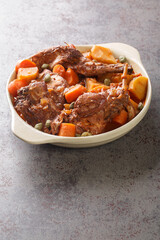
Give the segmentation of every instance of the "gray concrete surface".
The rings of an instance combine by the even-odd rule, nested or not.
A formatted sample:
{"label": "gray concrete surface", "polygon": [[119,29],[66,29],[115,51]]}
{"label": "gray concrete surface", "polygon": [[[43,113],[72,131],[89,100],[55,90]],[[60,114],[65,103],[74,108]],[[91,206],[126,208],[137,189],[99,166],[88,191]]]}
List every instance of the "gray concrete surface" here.
{"label": "gray concrete surface", "polygon": [[[0,143],[0,240],[121,240],[160,240],[160,234],[160,96],[160,10],[160,0],[146,1],[139,0],[129,1],[114,1],[110,0],[106,1],[88,0],[77,1],[69,0],[64,1],[24,0],[10,1],[0,0],[0,81],[1,85],[0,96],[1,100],[0,115],[1,132]],[[54,45],[63,44],[64,41],[75,44],[80,44],[110,42],[121,42],[129,44],[137,48],[140,52],[144,64],[151,78],[153,89],[153,96],[151,106],[148,113],[144,119],[137,127],[124,137],[112,143],[100,147],[89,149],[66,149],[50,145],[36,146],[30,145],[16,138],[11,131],[11,115],[6,98],[5,87],[7,79],[16,61],[44,48]]]}

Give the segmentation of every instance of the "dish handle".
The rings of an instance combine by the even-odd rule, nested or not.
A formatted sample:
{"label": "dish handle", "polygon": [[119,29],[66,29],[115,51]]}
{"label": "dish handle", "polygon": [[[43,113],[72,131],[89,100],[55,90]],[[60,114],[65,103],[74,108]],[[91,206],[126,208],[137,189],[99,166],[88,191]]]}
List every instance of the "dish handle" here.
{"label": "dish handle", "polygon": [[[35,129],[24,121],[24,120],[20,118],[20,117],[14,109],[12,109],[12,126],[11,124],[12,131],[17,137],[29,143],[34,144],[42,144],[47,143],[51,141],[53,142],[57,142],[57,140],[55,139],[53,139],[53,135],[51,136]],[[52,136],[52,140],[51,138]]]}

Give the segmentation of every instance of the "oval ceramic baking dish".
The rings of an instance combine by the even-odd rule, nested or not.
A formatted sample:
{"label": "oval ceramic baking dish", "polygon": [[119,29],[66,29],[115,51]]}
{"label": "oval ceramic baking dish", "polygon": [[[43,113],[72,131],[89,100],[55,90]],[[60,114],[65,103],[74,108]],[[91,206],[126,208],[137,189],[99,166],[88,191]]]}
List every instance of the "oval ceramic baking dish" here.
{"label": "oval ceramic baking dish", "polygon": [[[85,137],[62,137],[45,133],[37,130],[22,120],[15,110],[12,103],[10,96],[8,92],[8,84],[14,79],[16,75],[15,71],[12,72],[7,83],[7,96],[11,111],[12,115],[12,123],[11,127],[12,131],[16,136],[25,141],[31,144],[43,144],[50,143],[58,146],[75,148],[90,147],[101,145],[115,140],[121,137],[127,133],[137,125],[143,118],[147,112],[150,104],[151,98],[151,83],[148,75],[142,64],[139,53],[136,49],[131,46],[125,44],[119,43],[109,43],[105,44],[98,44],[99,46],[103,46],[111,49],[116,58],[121,55],[125,55],[130,64],[132,65],[135,72],[140,73],[144,76],[148,78],[148,88],[146,98],[145,105],[141,112],[133,119],[124,125],[116,129],[102,134]],[[94,45],[79,45],[75,47],[82,52],[89,50]]]}

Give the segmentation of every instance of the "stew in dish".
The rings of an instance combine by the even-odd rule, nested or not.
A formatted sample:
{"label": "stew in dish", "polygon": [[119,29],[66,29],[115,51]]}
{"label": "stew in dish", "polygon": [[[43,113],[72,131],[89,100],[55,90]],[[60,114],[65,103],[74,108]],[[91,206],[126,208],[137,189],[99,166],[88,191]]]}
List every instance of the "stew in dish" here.
{"label": "stew in dish", "polygon": [[17,63],[15,68],[16,74],[16,79],[9,83],[8,90],[12,99],[14,107],[21,118],[36,129],[44,132],[50,134],[61,136],[77,137],[94,135],[106,132],[112,130],[125,124],[136,116],[142,109],[145,103],[148,79],[140,74],[135,72],[131,65],[127,61],[126,56],[120,56],[116,59],[110,49],[95,45],[89,51],[82,53],[76,49],[74,45],[70,45],[54,47],[40,52],[36,54],[29,59],[22,60]]}

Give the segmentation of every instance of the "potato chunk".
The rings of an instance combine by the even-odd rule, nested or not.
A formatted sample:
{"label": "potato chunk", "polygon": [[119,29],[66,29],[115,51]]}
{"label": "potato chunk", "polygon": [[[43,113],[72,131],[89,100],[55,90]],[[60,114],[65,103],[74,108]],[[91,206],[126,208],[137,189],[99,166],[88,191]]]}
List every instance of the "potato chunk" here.
{"label": "potato chunk", "polygon": [[97,81],[95,80],[97,79],[91,78],[87,78],[86,81],[86,87],[88,92],[93,92],[95,88],[96,91],[101,89],[105,90],[109,88],[109,86],[107,86]]}
{"label": "potato chunk", "polygon": [[36,67],[33,67],[29,68],[19,68],[18,71],[17,77],[18,79],[30,81],[36,79],[38,76],[38,68]]}
{"label": "potato chunk", "polygon": [[94,45],[91,50],[91,55],[93,59],[98,61],[101,62],[110,64],[114,64],[117,63],[116,60],[113,55],[110,49],[108,48],[107,48],[100,46]]}
{"label": "potato chunk", "polygon": [[144,100],[144,99],[146,95],[147,90],[148,78],[141,76],[138,77],[132,80],[129,84],[129,88],[128,88],[132,96],[132,93],[134,97],[140,101]]}

